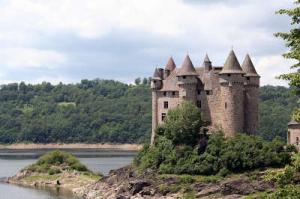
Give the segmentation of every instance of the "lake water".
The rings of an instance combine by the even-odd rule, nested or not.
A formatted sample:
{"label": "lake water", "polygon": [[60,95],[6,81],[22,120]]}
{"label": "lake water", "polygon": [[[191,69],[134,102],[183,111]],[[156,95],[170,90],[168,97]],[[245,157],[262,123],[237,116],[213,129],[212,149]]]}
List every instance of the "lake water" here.
{"label": "lake water", "polygon": [[[96,172],[100,172],[107,176],[110,170],[119,168],[123,166],[128,165],[133,159],[137,152],[123,151],[99,150],[93,150],[87,149],[81,150],[77,150],[63,150],[71,153],[80,159],[80,161],[84,164],[91,170]],[[50,150],[0,150],[0,178],[12,176],[18,172],[19,170],[36,161],[38,157]],[[2,183],[0,183],[0,199],[70,199],[75,197],[67,193],[60,193],[59,191],[47,190],[40,190],[28,188]]]}

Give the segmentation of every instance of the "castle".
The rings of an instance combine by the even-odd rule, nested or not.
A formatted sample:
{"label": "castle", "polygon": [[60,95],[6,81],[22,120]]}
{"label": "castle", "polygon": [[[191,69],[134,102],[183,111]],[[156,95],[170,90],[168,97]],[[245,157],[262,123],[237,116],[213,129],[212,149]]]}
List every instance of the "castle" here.
{"label": "castle", "polygon": [[169,109],[176,107],[184,101],[191,101],[202,111],[202,120],[208,125],[200,131],[203,133],[208,133],[221,128],[224,132],[225,136],[233,136],[237,133],[245,133],[255,135],[258,127],[258,92],[260,76],[257,73],[249,55],[247,55],[241,67],[233,50],[232,49],[223,67],[219,66],[214,66],[206,54],[203,65],[195,68],[189,56],[187,55],[181,67],[177,68],[172,58],[169,59],[164,69],[160,68],[156,68],[151,82],[152,96],[152,130],[151,143],[153,144],[155,137],[155,130],[158,124],[163,122]]}

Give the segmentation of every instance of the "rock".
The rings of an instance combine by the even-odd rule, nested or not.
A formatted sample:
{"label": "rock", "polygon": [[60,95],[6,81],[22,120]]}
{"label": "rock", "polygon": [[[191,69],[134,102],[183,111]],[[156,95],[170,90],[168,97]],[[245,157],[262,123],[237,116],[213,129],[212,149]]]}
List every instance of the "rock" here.
{"label": "rock", "polygon": [[196,197],[202,197],[210,195],[217,193],[221,191],[221,189],[220,185],[210,185],[206,187],[202,190],[196,194]]}
{"label": "rock", "polygon": [[249,181],[251,180],[240,178],[242,179],[238,179],[223,183],[221,186],[221,193],[225,195],[235,194],[242,195],[246,195],[257,192],[265,191],[269,189],[272,189],[274,186],[270,183],[262,181]]}
{"label": "rock", "polygon": [[138,193],[145,187],[149,186],[150,184],[149,182],[141,180],[139,180],[135,181],[129,182],[129,187],[128,187],[130,191],[131,194],[134,195],[137,193]]}

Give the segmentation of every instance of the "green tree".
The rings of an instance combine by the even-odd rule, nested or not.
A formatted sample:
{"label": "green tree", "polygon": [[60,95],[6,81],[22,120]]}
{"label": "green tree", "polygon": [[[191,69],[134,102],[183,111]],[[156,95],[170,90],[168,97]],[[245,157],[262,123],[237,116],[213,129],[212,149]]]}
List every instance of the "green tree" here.
{"label": "green tree", "polygon": [[172,140],[175,145],[179,144],[194,145],[198,143],[199,137],[199,132],[202,125],[201,116],[201,112],[192,102],[186,102],[181,105],[175,108],[168,111],[165,123],[160,126],[157,130],[158,135],[164,136],[168,139]]}
{"label": "green tree", "polygon": [[135,84],[138,85],[141,83],[141,78],[136,78],[135,80]]}
{"label": "green tree", "polygon": [[[286,45],[289,49],[289,51],[283,55],[285,58],[290,59],[296,60],[295,64],[291,66],[291,69],[294,69],[295,71],[287,74],[283,74],[278,77],[280,78],[289,81],[290,86],[295,88],[296,93],[299,95],[300,93],[300,30],[299,26],[300,22],[300,0],[296,0],[295,3],[295,8],[289,9],[282,9],[277,12],[279,14],[283,14],[288,15],[291,19],[291,23],[292,29],[288,32],[280,32],[275,34],[275,36],[280,37],[286,42]],[[293,115],[294,119],[295,119],[300,122],[300,108],[297,108],[294,113]]]}

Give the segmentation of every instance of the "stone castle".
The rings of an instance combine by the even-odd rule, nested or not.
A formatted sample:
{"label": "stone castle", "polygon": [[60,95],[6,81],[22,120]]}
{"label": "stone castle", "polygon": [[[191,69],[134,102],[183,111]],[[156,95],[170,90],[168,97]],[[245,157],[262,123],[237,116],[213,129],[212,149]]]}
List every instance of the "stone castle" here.
{"label": "stone castle", "polygon": [[153,144],[155,137],[155,130],[158,124],[163,122],[169,109],[173,108],[185,101],[191,101],[202,111],[202,120],[208,125],[200,131],[203,133],[208,133],[221,128],[224,132],[225,136],[233,136],[237,133],[245,133],[255,135],[258,127],[258,92],[260,76],[257,73],[249,55],[247,55],[241,67],[239,62],[233,50],[232,49],[223,67],[221,66],[214,66],[206,54],[202,67],[195,67],[187,54],[181,67],[177,68],[172,58],[169,59],[164,69],[162,68],[156,68],[151,82],[152,96],[152,130],[151,143]]}

